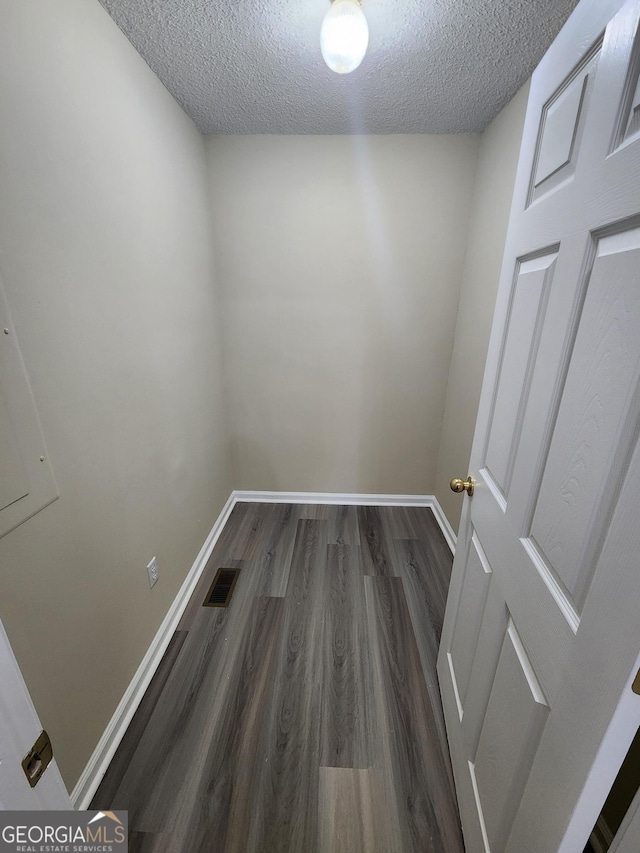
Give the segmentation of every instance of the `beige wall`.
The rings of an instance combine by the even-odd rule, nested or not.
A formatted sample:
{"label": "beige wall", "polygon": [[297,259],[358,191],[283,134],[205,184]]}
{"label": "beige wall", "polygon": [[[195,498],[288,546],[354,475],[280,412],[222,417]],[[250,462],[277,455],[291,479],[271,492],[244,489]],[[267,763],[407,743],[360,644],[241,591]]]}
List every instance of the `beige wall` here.
{"label": "beige wall", "polygon": [[437,464],[435,494],[454,529],[458,527],[463,498],[449,490],[451,477],[467,475],[472,442],[498,284],[529,88],[527,83],[486,129],[481,138],[460,298]]}
{"label": "beige wall", "polygon": [[[0,614],[42,721],[51,735],[65,782],[72,788],[115,709],[232,487],[221,389],[218,322],[212,278],[209,199],[203,139],[96,0],[56,0],[52,2],[2,2],[0,42],[0,269],[61,495],[56,502],[0,540]],[[150,591],[145,566],[153,554],[158,556],[160,580]]]}
{"label": "beige wall", "polygon": [[217,136],[207,140],[213,195],[214,249],[223,302],[225,379],[230,410],[236,487],[253,489],[409,493],[432,493],[458,300],[478,141],[476,136],[242,137]]}

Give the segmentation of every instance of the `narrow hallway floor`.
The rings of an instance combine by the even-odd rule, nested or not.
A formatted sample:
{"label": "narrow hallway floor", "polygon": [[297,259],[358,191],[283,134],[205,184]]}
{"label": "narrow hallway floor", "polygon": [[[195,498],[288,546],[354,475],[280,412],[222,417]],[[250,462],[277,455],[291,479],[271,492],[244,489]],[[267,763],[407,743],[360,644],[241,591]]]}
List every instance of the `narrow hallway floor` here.
{"label": "narrow hallway floor", "polygon": [[[436,674],[436,658],[452,562],[451,554],[430,508],[238,503],[230,516],[158,670],[94,798],[91,809],[128,809],[131,853],[398,853],[464,853]],[[241,569],[229,608],[201,606],[220,566]]]}

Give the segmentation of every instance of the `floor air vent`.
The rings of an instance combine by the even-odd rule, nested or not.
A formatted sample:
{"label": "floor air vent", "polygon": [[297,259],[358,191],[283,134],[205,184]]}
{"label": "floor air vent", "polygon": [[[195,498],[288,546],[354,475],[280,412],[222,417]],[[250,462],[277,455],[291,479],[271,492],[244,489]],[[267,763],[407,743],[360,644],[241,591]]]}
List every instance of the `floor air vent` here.
{"label": "floor air vent", "polygon": [[216,607],[228,607],[241,569],[218,568],[215,577],[203,604],[203,606]]}

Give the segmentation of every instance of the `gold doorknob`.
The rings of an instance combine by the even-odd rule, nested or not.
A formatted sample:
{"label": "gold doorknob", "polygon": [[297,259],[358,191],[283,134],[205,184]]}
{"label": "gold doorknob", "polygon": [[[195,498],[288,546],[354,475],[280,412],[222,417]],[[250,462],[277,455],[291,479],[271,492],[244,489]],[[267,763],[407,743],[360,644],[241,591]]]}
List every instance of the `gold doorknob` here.
{"label": "gold doorknob", "polygon": [[459,493],[466,491],[470,497],[473,495],[475,482],[473,478],[469,475],[467,479],[463,481],[462,479],[458,478],[451,479],[450,486],[453,492]]}

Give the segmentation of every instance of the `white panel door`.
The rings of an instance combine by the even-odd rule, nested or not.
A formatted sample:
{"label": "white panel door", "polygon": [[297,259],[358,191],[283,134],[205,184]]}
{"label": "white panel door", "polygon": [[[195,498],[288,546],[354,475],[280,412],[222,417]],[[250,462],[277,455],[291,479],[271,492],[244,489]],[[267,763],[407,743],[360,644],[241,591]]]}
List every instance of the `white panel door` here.
{"label": "white panel door", "polygon": [[582,0],[533,75],[496,312],[471,460],[477,490],[464,507],[438,662],[438,669],[464,832],[468,853],[581,853],[618,767],[598,750],[606,738],[617,737],[620,762],[640,722],[640,697],[633,696],[626,724],[615,729],[616,712],[627,693],[640,648],[640,0]]}
{"label": "white panel door", "polygon": [[22,768],[22,760],[29,752],[42,730],[40,723],[1,622],[0,623],[0,810],[69,810],[73,808],[55,760],[55,743],[54,757],[35,787],[31,788]]}

